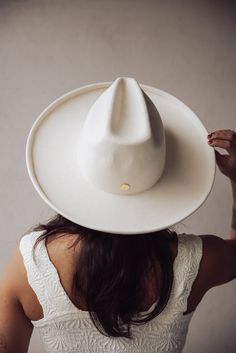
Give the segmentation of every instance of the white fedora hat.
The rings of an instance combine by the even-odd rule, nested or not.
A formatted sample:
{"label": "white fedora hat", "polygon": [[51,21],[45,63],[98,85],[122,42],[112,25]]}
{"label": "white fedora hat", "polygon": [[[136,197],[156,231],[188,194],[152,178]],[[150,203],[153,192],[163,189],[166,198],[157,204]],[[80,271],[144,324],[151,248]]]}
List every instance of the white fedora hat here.
{"label": "white fedora hat", "polygon": [[207,131],[195,113],[177,98],[159,89],[138,83],[134,78],[120,77],[113,82],[96,83],[76,89],[62,96],[47,107],[35,121],[29,133],[26,145],[26,163],[30,178],[39,195],[55,211],[75,223],[101,231],[119,234],[134,234],[147,233],[167,228],[181,221],[198,209],[210,193],[215,178],[215,152],[207,143]]}

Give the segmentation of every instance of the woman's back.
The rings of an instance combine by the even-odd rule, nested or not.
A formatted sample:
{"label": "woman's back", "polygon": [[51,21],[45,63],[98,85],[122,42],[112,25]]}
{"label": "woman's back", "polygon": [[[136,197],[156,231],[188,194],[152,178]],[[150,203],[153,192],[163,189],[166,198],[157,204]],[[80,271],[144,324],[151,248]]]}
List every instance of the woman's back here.
{"label": "woman's back", "polygon": [[[32,247],[40,233],[34,232],[22,238],[20,246],[28,276],[29,282],[34,291],[29,286],[25,292],[22,303],[25,312],[35,327],[38,327],[49,352],[70,352],[77,348],[81,352],[158,352],[164,349],[168,352],[181,352],[185,341],[189,323],[197,304],[201,299],[199,295],[199,286],[202,286],[198,272],[202,256],[202,241],[201,237],[189,234],[180,234],[176,240],[170,244],[174,261],[173,267],[174,271],[173,285],[168,303],[164,310],[155,318],[141,326],[131,326],[134,337],[133,342],[123,337],[116,338],[103,336],[94,326],[90,318],[82,299],[80,310],[72,303],[71,286],[77,253],[64,251],[68,245],[68,240],[61,238],[48,242],[46,248],[43,240],[36,249],[36,258],[37,265],[33,262]],[[144,298],[144,311],[151,311],[155,304],[157,292],[150,286],[147,290],[147,298]],[[192,293],[189,297],[193,283]],[[44,309],[40,307],[39,301]]]}
{"label": "woman's back", "polygon": [[[26,353],[31,336],[33,325],[39,329],[47,351],[51,353],[56,352],[67,353],[77,351],[81,353],[94,352],[140,352],[144,353],[161,352],[177,353],[182,351],[186,337],[190,320],[196,307],[206,292],[211,288],[225,283],[236,278],[236,147],[235,134],[230,130],[215,132],[209,143],[213,146],[225,148],[231,154],[221,156],[216,152],[218,165],[224,174],[231,178],[233,197],[233,207],[232,226],[230,239],[226,240],[214,235],[202,235],[182,234],[178,235],[178,242],[173,238],[169,243],[170,252],[166,251],[165,246],[159,248],[159,259],[165,260],[165,253],[169,259],[165,262],[164,270],[168,271],[168,266],[173,264],[173,283],[169,299],[165,308],[161,313],[141,326],[132,326],[132,332],[133,340],[123,337],[106,336],[101,334],[94,325],[88,312],[85,301],[80,296],[78,308],[73,304],[72,297],[71,285],[77,259],[82,257],[79,248],[75,252],[67,249],[69,237],[53,237],[51,231],[61,229],[64,234],[64,229],[71,229],[65,233],[79,234],[78,227],[63,218],[54,220],[41,228],[46,230],[46,237],[40,242],[35,252],[35,263],[33,259],[33,246],[40,235],[37,229],[23,237],[20,244],[20,252],[18,248],[3,275],[0,285],[1,300],[0,305],[1,318],[0,325],[0,340],[2,347],[8,347],[8,352]],[[146,286],[143,292],[142,304],[146,314],[155,309],[155,302],[158,298],[159,288],[153,286],[152,276],[146,278]],[[132,275],[141,261],[146,264],[145,257],[137,257],[130,261],[130,253],[131,247],[127,250],[119,240],[121,256],[125,252],[125,258],[132,269],[129,273],[127,284],[132,280]],[[95,265],[106,256],[107,251],[102,252],[95,246],[90,254],[90,259],[96,257]],[[90,277],[98,283],[97,289],[99,293],[99,280],[105,275],[100,266],[97,271],[90,267],[90,275],[96,273],[97,277]],[[127,286],[134,295],[124,298],[132,304],[136,293],[132,286]],[[117,258],[113,253],[109,255],[109,261],[115,265]],[[100,240],[100,232],[98,245],[104,243],[104,250],[110,249],[105,247],[107,236]],[[117,300],[124,289],[121,287],[119,292],[112,291]],[[106,297],[105,305],[114,299],[111,295]],[[162,273],[158,272],[158,283],[162,282]],[[102,284],[110,286],[110,280]],[[92,300],[98,296],[95,290]],[[119,239],[113,236],[114,243]],[[103,309],[108,312],[107,307],[103,305]],[[93,238],[88,235],[88,240]],[[146,243],[146,238],[141,245]],[[94,283],[90,282],[92,288]]]}

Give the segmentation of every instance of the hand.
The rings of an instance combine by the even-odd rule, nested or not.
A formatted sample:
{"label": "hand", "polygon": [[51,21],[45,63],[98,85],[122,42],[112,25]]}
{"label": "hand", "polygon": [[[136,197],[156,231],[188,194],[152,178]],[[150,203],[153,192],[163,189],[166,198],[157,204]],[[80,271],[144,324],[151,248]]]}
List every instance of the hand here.
{"label": "hand", "polygon": [[218,147],[226,150],[229,154],[222,154],[215,150],[216,160],[218,166],[221,172],[228,177],[233,181],[236,182],[236,135],[235,131],[227,129],[229,130],[218,130],[213,132],[208,135],[208,144],[213,147]]}

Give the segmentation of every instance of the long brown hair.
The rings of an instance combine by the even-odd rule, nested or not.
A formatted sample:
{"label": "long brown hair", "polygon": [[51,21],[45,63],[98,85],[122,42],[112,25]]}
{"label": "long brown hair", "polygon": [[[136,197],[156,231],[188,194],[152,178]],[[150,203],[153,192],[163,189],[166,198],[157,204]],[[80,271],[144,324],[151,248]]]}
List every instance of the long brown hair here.
{"label": "long brown hair", "polygon": [[[173,280],[173,258],[169,244],[176,236],[176,232],[166,229],[155,232],[135,235],[113,234],[94,230],[72,222],[61,215],[57,214],[45,223],[40,223],[32,227],[29,231],[43,231],[34,245],[34,249],[40,241],[55,234],[62,236],[74,234],[79,236],[69,248],[74,247],[82,240],[80,254],[76,264],[76,270],[73,279],[73,301],[78,308],[78,293],[82,294],[91,319],[96,327],[102,334],[114,337],[125,337],[132,338],[130,324],[142,324],[149,321],[161,313],[165,307],[170,296]],[[145,316],[133,317],[140,312],[146,294],[145,278],[150,270],[154,272],[155,288],[160,285],[159,299],[153,310]],[[162,276],[161,284],[157,276],[156,265],[157,261],[160,265]]]}

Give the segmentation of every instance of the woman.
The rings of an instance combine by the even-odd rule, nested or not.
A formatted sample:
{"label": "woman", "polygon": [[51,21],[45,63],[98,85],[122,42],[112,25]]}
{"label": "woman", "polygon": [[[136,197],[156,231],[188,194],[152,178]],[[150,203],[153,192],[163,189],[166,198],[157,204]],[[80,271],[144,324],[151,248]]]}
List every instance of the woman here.
{"label": "woman", "polygon": [[[73,222],[58,214],[46,224],[40,224],[35,227],[22,238],[1,278],[0,287],[0,351],[6,353],[26,353],[34,327],[38,328],[48,352],[138,352],[142,353],[163,352],[181,352],[185,342],[189,323],[194,312],[204,295],[210,288],[226,283],[236,278],[236,220],[235,212],[236,178],[236,133],[231,130],[219,130],[208,135],[208,145],[225,149],[229,154],[224,156],[215,151],[218,166],[222,173],[230,178],[233,192],[233,213],[230,239],[225,240],[215,235],[207,235],[177,234],[168,228],[143,234],[112,234],[85,227]],[[221,257],[221,267],[217,265]]]}
{"label": "woman", "polygon": [[[206,292],[211,288],[228,282],[236,278],[236,145],[236,134],[230,130],[221,130],[214,132],[208,136],[208,143],[213,147],[221,147],[228,151],[230,157],[222,156],[216,151],[217,163],[222,173],[230,178],[233,192],[233,207],[232,226],[230,238],[226,240],[214,235],[199,235],[203,243],[203,253],[201,262],[189,296],[186,314],[194,312],[194,311]],[[15,352],[22,353],[27,352],[33,328],[31,320],[36,321],[43,317],[42,308],[35,294],[29,284],[19,248],[17,248],[12,257],[1,278],[0,291],[0,311],[1,315],[0,322],[0,342],[1,352],[11,353]],[[93,253],[93,246],[100,246],[101,254],[105,255],[105,251],[110,251],[110,255],[120,251],[118,243],[116,248],[112,248],[112,244],[102,244],[103,239],[92,233],[86,233],[86,229],[81,228],[61,217],[57,217],[47,225],[35,228],[47,230],[47,248],[51,261],[57,269],[62,285],[70,299],[73,300],[72,285],[76,271],[77,262],[82,265],[88,265],[85,254],[80,254],[83,242],[91,238],[92,244],[86,243],[86,251]],[[143,311],[152,305],[159,293],[158,285],[152,285],[154,274],[150,271],[150,280],[147,281],[146,296],[135,300],[131,297],[126,297],[123,288],[118,288],[119,294],[124,295],[124,302],[129,309],[140,303]],[[177,253],[177,247],[176,238],[169,236],[167,242],[171,255],[171,259],[166,260],[165,266],[171,265]],[[102,316],[104,330],[111,335],[118,336],[116,326],[112,327],[113,319],[109,320]],[[76,304],[82,310],[87,310],[86,302],[79,284],[78,292],[82,294],[73,298],[78,300]],[[103,294],[105,303],[107,299],[106,293],[112,292],[112,288],[105,288],[106,277],[104,280],[104,293],[99,292],[98,301],[103,308]],[[122,279],[128,286],[127,291],[132,291],[132,285],[140,284],[137,278],[133,279],[133,283],[126,279],[124,274],[121,274]],[[74,249],[67,246],[78,240],[77,233],[82,233],[82,242],[77,244]],[[90,264],[90,280],[95,280],[96,269],[93,264]],[[93,283],[91,292],[88,292],[90,296],[95,295],[100,283]],[[129,264],[125,264],[130,272],[134,273],[137,263]],[[145,261],[140,264],[139,273],[147,271],[147,265]],[[121,237],[120,241],[129,246],[132,239]],[[119,266],[118,262],[108,257],[105,261],[114,263]],[[61,237],[56,236],[61,231],[69,235]],[[79,279],[87,274],[80,272]],[[221,258],[221,266],[218,265],[218,258]],[[164,298],[169,293],[164,289]],[[112,271],[109,277],[114,280]],[[137,249],[137,256],[142,249]],[[102,267],[106,264],[98,264]],[[113,282],[114,288],[117,283]],[[140,236],[140,245],[142,240]]]}

